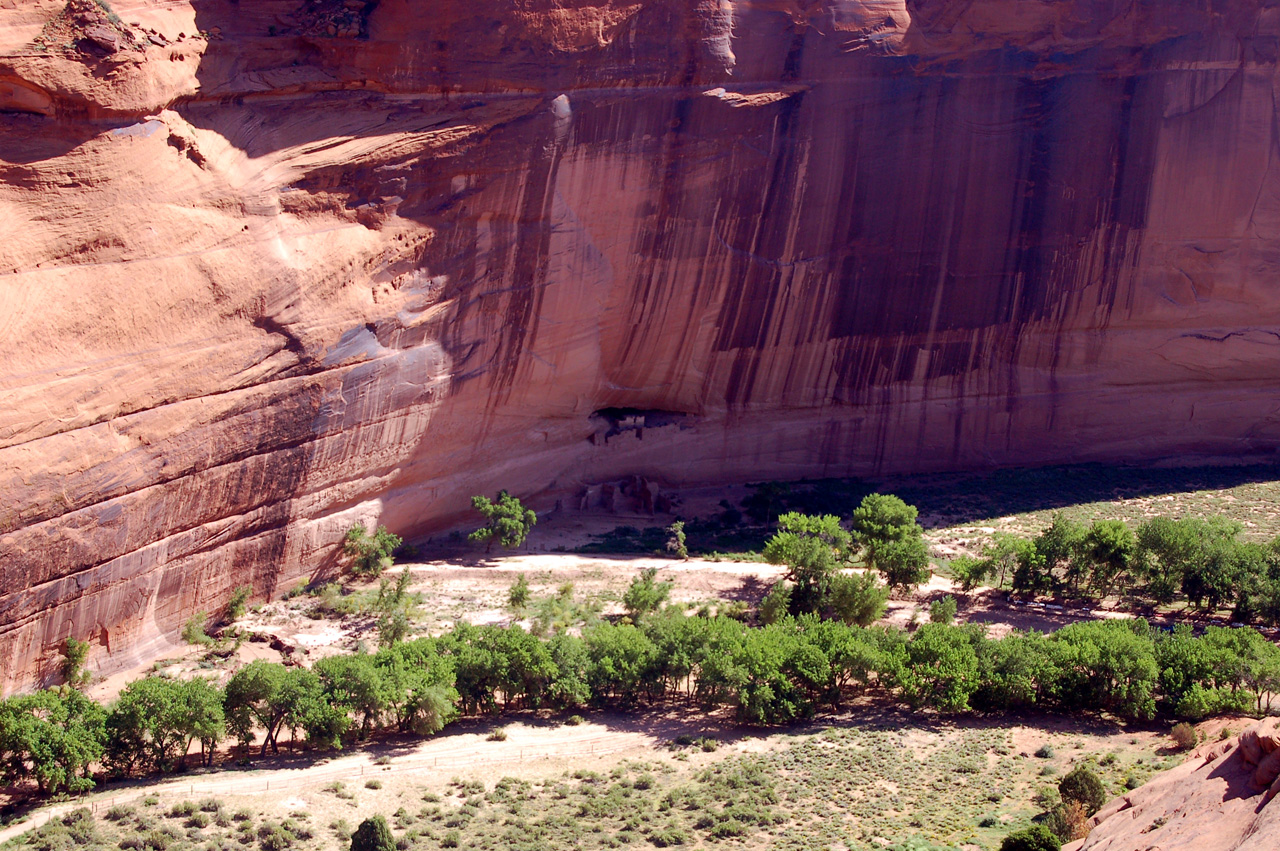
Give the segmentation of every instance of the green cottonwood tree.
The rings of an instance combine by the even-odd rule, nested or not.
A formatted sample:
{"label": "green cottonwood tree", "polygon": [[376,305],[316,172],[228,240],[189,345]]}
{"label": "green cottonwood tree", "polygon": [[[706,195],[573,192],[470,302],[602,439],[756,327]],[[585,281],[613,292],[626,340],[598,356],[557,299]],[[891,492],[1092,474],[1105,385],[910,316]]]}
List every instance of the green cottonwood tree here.
{"label": "green cottonwood tree", "polygon": [[791,596],[791,606],[798,611],[814,611],[819,608],[826,593],[828,580],[832,574],[847,558],[852,536],[840,525],[840,519],[833,515],[814,516],[790,512],[778,517],[778,531],[766,544],[763,554],[769,563],[786,565],[789,569],[786,578],[794,582],[796,586]]}
{"label": "green cottonwood tree", "polygon": [[519,499],[511,495],[505,490],[501,490],[495,502],[482,495],[472,496],[472,506],[483,515],[486,521],[485,525],[469,534],[470,540],[486,543],[486,553],[490,550],[495,540],[505,548],[515,548],[523,544],[532,528],[537,523],[537,516],[535,512],[524,507]]}
{"label": "green cottonwood tree", "polygon": [[102,758],[106,739],[105,722],[106,713],[98,704],[74,689],[44,691],[0,701],[0,779],[7,783],[16,783],[32,777],[42,793],[83,792],[95,786],[89,768]]}
{"label": "green cottonwood tree", "polygon": [[976,636],[967,628],[931,623],[922,626],[904,648],[904,656],[898,666],[896,678],[905,698],[912,704],[930,706],[946,713],[969,710],[969,698],[979,687],[979,661],[974,645]]}
{"label": "green cottonwood tree", "polygon": [[247,748],[252,743],[254,726],[261,728],[265,734],[261,752],[264,756],[269,746],[275,753],[279,751],[278,738],[281,731],[286,728],[296,731],[299,727],[307,728],[309,739],[314,717],[324,712],[320,678],[311,671],[257,659],[235,673],[226,686],[225,704],[230,729]]}
{"label": "green cottonwood tree", "polygon": [[153,676],[130,683],[111,707],[105,722],[108,739],[106,758],[111,769],[127,774],[137,770],[167,771],[179,768],[191,743],[198,740],[202,745],[202,754],[210,755],[225,732],[223,692],[201,678],[185,681]]}
{"label": "green cottonwood tree", "polygon": [[865,554],[868,565],[880,571],[891,588],[909,588],[920,584],[929,578],[928,552],[923,537],[923,531],[916,521],[918,514],[917,509],[895,496],[876,493],[866,496],[852,515],[853,540]]}

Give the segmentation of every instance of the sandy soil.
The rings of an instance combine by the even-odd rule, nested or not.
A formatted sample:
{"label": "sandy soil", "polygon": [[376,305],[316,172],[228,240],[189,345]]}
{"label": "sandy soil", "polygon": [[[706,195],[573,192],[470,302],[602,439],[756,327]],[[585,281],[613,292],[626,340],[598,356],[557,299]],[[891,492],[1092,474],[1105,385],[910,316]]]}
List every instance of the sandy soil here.
{"label": "sandy soil", "polygon": [[[326,759],[311,753],[256,759],[251,767],[194,772],[179,778],[114,785],[78,800],[42,808],[26,821],[0,829],[0,843],[85,805],[96,813],[116,804],[135,803],[148,796],[159,796],[165,804],[184,799],[221,798],[231,807],[248,806],[281,815],[303,808],[325,825],[332,816],[354,822],[376,812],[389,812],[407,788],[440,792],[454,777],[491,784],[506,774],[532,779],[559,775],[568,770],[614,766],[620,759],[666,757],[661,745],[682,734],[715,737],[725,745],[710,755],[694,752],[683,766],[694,768],[727,755],[760,747],[762,739],[735,728],[718,716],[675,710],[629,714],[595,713],[590,720],[574,726],[530,715],[514,720],[467,719],[449,727],[449,734],[430,739],[407,738],[375,742],[358,751]],[[338,780],[358,794],[355,804],[325,793],[323,787]],[[500,726],[507,735],[505,741],[490,741],[487,736]],[[363,788],[363,781],[377,779],[384,788],[375,791]]]}

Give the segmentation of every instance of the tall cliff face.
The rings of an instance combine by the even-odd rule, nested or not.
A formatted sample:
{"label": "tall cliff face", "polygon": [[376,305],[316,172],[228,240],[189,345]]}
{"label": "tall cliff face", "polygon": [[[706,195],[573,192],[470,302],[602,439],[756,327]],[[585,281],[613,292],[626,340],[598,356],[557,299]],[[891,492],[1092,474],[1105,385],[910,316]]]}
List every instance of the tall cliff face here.
{"label": "tall cliff face", "polygon": [[[1270,0],[503,0],[113,0],[111,16],[91,0],[0,0],[0,324],[10,341],[0,360],[0,674],[11,687],[40,681],[67,634],[94,640],[100,665],[118,665],[162,647],[194,610],[215,611],[233,587],[250,582],[260,597],[332,567],[336,543],[352,521],[382,522],[404,535],[438,529],[460,517],[471,494],[504,488],[547,504],[589,482],[636,472],[669,484],[1273,450],[1279,440],[1280,187],[1274,153],[1280,9]],[[617,430],[617,413],[648,411],[648,428]]]}

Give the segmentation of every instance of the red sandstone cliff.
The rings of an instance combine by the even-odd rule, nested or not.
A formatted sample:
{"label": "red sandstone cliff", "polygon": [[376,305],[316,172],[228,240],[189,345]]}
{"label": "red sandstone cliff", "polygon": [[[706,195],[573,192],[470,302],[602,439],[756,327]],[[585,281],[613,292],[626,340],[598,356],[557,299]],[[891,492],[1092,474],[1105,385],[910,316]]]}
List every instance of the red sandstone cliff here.
{"label": "red sandstone cliff", "polygon": [[1092,820],[1087,838],[1065,846],[1063,851],[1271,851],[1280,846],[1280,804],[1273,801],[1280,787],[1280,719],[1271,718],[1257,724],[1238,737],[1217,744],[1204,746],[1177,768],[1164,773],[1146,785],[1109,803]]}
{"label": "red sandstone cliff", "polygon": [[[505,487],[536,500],[632,472],[674,483],[1274,450],[1279,441],[1280,209],[1275,100],[1280,10],[1269,0],[469,0],[113,0],[114,18],[89,0],[0,0],[0,324],[9,342],[0,353],[0,681],[17,686],[39,681],[69,633],[93,640],[97,664],[117,665],[162,646],[193,610],[214,610],[239,583],[265,596],[328,566],[343,529],[360,519],[412,535],[456,520],[471,494]],[[669,412],[677,424],[605,436],[610,407]]]}

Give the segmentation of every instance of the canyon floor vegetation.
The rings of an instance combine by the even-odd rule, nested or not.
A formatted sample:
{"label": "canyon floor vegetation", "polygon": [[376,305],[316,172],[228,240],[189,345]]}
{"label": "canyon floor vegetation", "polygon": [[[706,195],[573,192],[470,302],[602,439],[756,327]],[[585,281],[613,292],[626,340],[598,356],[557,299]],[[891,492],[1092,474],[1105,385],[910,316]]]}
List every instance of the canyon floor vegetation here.
{"label": "canyon floor vegetation", "polygon": [[[190,648],[151,666],[91,683],[82,646],[68,643],[62,687],[0,704],[0,759],[14,806],[31,790],[50,796],[94,792],[87,813],[63,804],[52,820],[15,842],[29,847],[220,848],[346,847],[362,819],[385,815],[399,849],[712,846],[873,849],[887,845],[992,848],[1035,818],[1065,840],[1081,830],[1083,805],[1056,787],[1112,795],[1141,783],[1197,737],[1188,721],[1268,711],[1280,684],[1280,651],[1258,631],[1223,626],[1244,607],[1211,588],[1248,589],[1246,618],[1265,625],[1280,611],[1280,551],[1265,470],[1137,471],[1138,484],[1115,485],[1108,470],[1032,472],[1056,498],[1099,497],[1072,507],[1044,501],[1001,476],[955,480],[925,500],[925,485],[897,482],[906,500],[880,493],[885,483],[807,482],[685,492],[677,500],[675,521],[642,527],[610,512],[555,512],[541,519],[524,552],[495,558],[457,536],[422,543],[415,558],[386,529],[352,531],[344,545],[352,569],[346,579],[298,587],[274,603],[249,607],[250,592],[240,588],[228,609],[183,631]],[[474,772],[447,788],[440,786],[441,757]],[[246,797],[243,804],[195,800],[196,786]],[[282,797],[325,782],[324,795]],[[232,764],[253,774],[205,773]],[[1221,487],[1178,492],[1189,482]]]}
{"label": "canyon floor vegetation", "polygon": [[996,848],[1005,835],[1059,804],[1058,784],[1074,767],[1089,766],[1112,796],[1178,760],[1159,729],[1057,718],[1008,719],[996,723],[981,718],[931,719],[891,712],[835,718],[783,732],[745,730],[711,720],[691,724],[676,718],[599,715],[580,723],[528,714],[508,723],[509,738],[489,741],[483,725],[465,725],[459,733],[416,744],[396,742],[300,774],[296,766],[264,762],[251,773],[192,774],[172,783],[111,789],[63,807],[56,818],[15,840],[7,847],[45,849],[90,848],[240,849],[250,851],[284,848],[347,849],[354,828],[370,816],[384,815],[399,848],[545,849],[647,847],[823,849],[837,843],[849,848]]}

